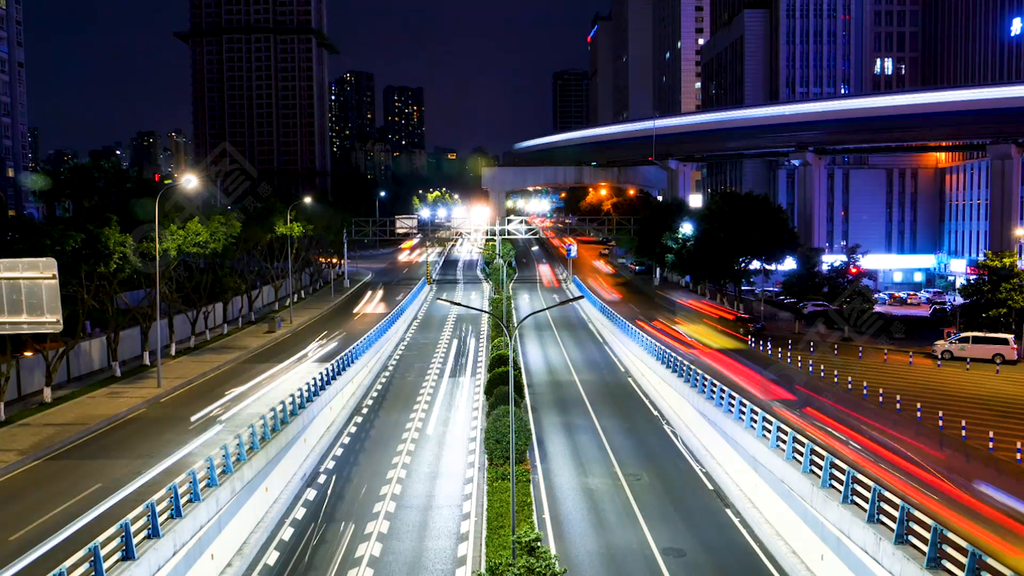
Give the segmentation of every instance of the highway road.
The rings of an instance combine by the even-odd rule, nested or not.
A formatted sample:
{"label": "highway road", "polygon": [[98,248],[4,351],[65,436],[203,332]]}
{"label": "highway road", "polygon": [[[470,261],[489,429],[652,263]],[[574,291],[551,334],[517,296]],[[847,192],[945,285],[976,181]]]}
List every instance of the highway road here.
{"label": "highway road", "polygon": [[[530,410],[537,446],[532,453],[538,525],[570,574],[619,576],[625,574],[712,574],[779,575],[781,570],[708,476],[692,464],[682,444],[669,430],[617,359],[579,310],[567,306],[532,318],[520,330]],[[532,241],[517,242],[518,275],[513,286],[518,317],[569,296],[551,272],[558,265]]]}
{"label": "highway road", "polygon": [[[909,502],[1007,564],[1024,565],[1024,476],[1016,465],[1001,461],[962,442],[939,434],[932,424],[917,423],[908,405],[900,415],[893,406],[896,389],[885,388],[887,406],[877,408],[877,384],[872,386],[868,401],[863,400],[857,379],[852,393],[847,391],[845,372],[836,387],[831,371],[838,368],[829,350],[816,354],[814,373],[809,375],[809,358],[804,357],[798,370],[796,352],[791,366],[767,355],[748,348],[738,336],[727,332],[727,323],[676,300],[701,306],[696,295],[665,297],[666,286],[655,289],[649,276],[633,282],[598,256],[599,245],[580,244],[580,259],[573,271],[614,310],[719,379],[733,385],[767,409],[804,430],[813,432],[816,442],[863,469],[872,466],[874,478],[896,488]],[[905,378],[910,370],[895,366],[863,368],[861,374],[870,369],[873,378]],[[983,482],[1006,493],[998,498],[978,487]],[[946,373],[933,368],[936,377],[955,378],[963,372]],[[826,364],[826,379],[820,379],[821,361]],[[958,429],[959,421],[946,425]]]}
{"label": "highway road", "polygon": [[436,301],[439,296],[479,307],[484,306],[484,285],[477,271],[479,254],[467,244],[454,250],[448,257],[407,335],[355,414],[343,428],[316,473],[312,475],[245,573],[261,575],[316,574],[359,576],[375,574],[413,574],[427,576],[469,575],[478,566],[480,540],[474,526],[482,493],[479,458],[480,426],[479,410],[482,393],[483,315]]}
{"label": "highway road", "polygon": [[[297,386],[326,361],[357,340],[385,316],[422,278],[424,264],[397,261],[395,251],[359,260],[362,270],[373,273],[369,280],[343,299],[339,291],[340,304],[257,354],[225,368],[119,422],[112,425],[47,458],[0,478],[0,561],[4,567],[130,483],[153,466],[212,428],[217,419],[235,412],[240,422],[252,410],[265,408],[260,401],[251,401],[275,387]],[[224,429],[65,540],[22,572],[26,574],[48,574],[74,553],[91,543],[99,534],[117,522],[222,443],[239,428],[230,422]],[[263,330],[262,324],[248,329]]]}

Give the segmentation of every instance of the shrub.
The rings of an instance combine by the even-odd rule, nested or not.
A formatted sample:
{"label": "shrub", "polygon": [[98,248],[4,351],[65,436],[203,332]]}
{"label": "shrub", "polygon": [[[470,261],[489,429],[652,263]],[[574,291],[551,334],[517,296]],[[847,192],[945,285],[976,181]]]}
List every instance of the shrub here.
{"label": "shrub", "polygon": [[[511,486],[509,469],[490,466],[487,469],[487,499],[486,520],[487,524],[486,551],[489,558],[499,559],[505,556],[510,556],[512,535],[510,513]],[[533,531],[535,527],[531,489],[531,473],[528,468],[518,467],[516,471],[516,496],[517,532]]]}
{"label": "shrub", "polygon": [[[534,529],[525,528],[517,531],[514,538],[517,552],[516,562],[512,560],[508,543],[510,530],[506,530],[502,535],[505,539],[505,546],[493,552],[489,542],[487,549],[486,571],[479,574],[483,576],[560,576],[566,574],[568,570],[558,565],[558,557],[552,554],[549,548],[543,545],[541,534]],[[517,474],[517,508],[519,508],[518,498],[519,490]],[[491,541],[490,524],[488,524],[488,541]],[[496,541],[495,546],[502,545]],[[517,514],[517,525],[519,519]]]}
{"label": "shrub", "polygon": [[[490,465],[509,467],[509,448],[510,426],[509,417],[510,411],[507,405],[497,408],[488,416],[484,433],[484,446]],[[532,433],[528,419],[521,410],[515,409],[515,424],[516,434],[514,450],[517,465],[526,462],[528,450],[532,441]]]}
{"label": "shrub", "polygon": [[[509,391],[507,386],[501,386],[493,391],[493,393],[487,400],[487,413],[489,417],[493,412],[495,410],[503,406],[508,406]],[[515,398],[515,406],[518,408],[525,409],[525,405],[521,397],[517,396]]]}
{"label": "shrub", "polygon": [[508,339],[503,336],[494,338],[491,342],[490,349],[490,355],[494,356],[493,355],[498,352],[508,352]]}
{"label": "shrub", "polygon": [[[506,366],[495,370],[490,373],[485,384],[484,392],[486,397],[490,398],[496,389],[503,386],[507,388],[509,379],[508,370]],[[518,369],[513,372],[514,387],[516,395],[520,397],[524,397],[524,387],[521,373]]]}
{"label": "shrub", "polygon": [[488,361],[487,368],[488,374],[499,368],[507,368],[509,361],[509,355],[507,351],[499,351],[491,354],[491,355]]}

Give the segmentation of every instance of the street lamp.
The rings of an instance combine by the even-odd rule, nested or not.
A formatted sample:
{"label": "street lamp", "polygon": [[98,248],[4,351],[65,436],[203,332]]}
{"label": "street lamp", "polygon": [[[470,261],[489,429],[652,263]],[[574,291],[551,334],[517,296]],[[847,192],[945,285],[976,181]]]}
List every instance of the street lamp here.
{"label": "street lamp", "polygon": [[383,191],[380,191],[376,199],[376,217],[379,218],[379,202],[380,198],[386,197],[386,191],[381,190]]}
{"label": "street lamp", "polygon": [[300,203],[309,204],[313,201],[312,196],[305,196],[300,200],[295,202],[288,207],[286,218],[286,224],[288,228],[287,239],[288,261],[289,285],[289,323],[293,325],[294,282],[293,280],[292,261],[291,234],[290,225],[291,220],[290,216],[293,208]]}
{"label": "street lamp", "polygon": [[[511,547],[513,563],[516,559],[516,548],[514,539],[516,531],[515,478],[515,455],[514,380],[513,360],[514,340],[524,322],[531,317],[558,307],[574,303],[584,299],[584,296],[576,296],[553,305],[533,311],[522,318],[510,335],[507,325],[498,316],[487,310],[439,297],[437,300],[452,305],[477,311],[489,315],[497,321],[504,332],[509,344],[508,356],[509,360],[508,372],[509,376],[510,434],[511,500],[511,524],[512,542]],[[503,301],[503,309],[507,306]]]}
{"label": "street lamp", "polygon": [[[157,366],[157,387],[162,388],[162,358],[161,325],[160,270],[159,223],[159,200],[163,193],[172,187],[181,186],[188,190],[194,189],[199,183],[198,177],[188,173],[179,181],[173,182],[163,187],[157,195],[154,206],[155,225],[156,301],[156,310],[157,340],[156,344]],[[173,323],[173,316],[168,320]]]}

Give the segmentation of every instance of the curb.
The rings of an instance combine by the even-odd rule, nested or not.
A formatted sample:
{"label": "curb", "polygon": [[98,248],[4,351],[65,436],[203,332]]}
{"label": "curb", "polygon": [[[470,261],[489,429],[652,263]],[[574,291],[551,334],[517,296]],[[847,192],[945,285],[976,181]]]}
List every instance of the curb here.
{"label": "curb", "polygon": [[[276,344],[298,329],[316,320],[332,310],[363,284],[372,278],[374,274],[370,273],[365,278],[353,286],[335,302],[318,314],[300,323],[294,325],[295,329],[272,338],[265,343],[190,378],[164,391],[61,440],[0,468],[0,481],[28,466],[63,450],[88,437],[99,432],[157,402],[189,386],[229,368],[251,357]],[[67,403],[70,404],[88,396],[86,395]],[[33,416],[25,420],[30,420]]]}

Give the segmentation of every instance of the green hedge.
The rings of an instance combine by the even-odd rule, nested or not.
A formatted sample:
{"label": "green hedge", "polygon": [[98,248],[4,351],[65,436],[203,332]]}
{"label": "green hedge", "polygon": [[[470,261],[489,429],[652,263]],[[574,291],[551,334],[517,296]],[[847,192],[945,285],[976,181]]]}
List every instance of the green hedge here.
{"label": "green hedge", "polygon": [[487,370],[489,374],[500,368],[508,368],[509,359],[509,355],[507,351],[499,351],[491,354],[490,358],[488,359]]}
{"label": "green hedge", "polygon": [[[509,417],[510,411],[507,405],[497,408],[488,415],[484,433],[484,448],[490,464],[498,466],[509,466],[509,446],[510,426]],[[521,464],[527,461],[527,453],[532,441],[532,432],[528,419],[523,410],[516,408],[515,413],[515,427],[516,431],[515,448],[515,459],[517,463]]]}
{"label": "green hedge", "polygon": [[496,337],[491,340],[490,351],[490,356],[498,352],[508,352],[508,339],[503,336],[491,335]]}
{"label": "green hedge", "polygon": [[[493,465],[487,467],[487,505],[486,516],[487,520],[486,551],[489,565],[492,558],[497,560],[511,555],[511,486],[509,469]],[[531,473],[529,468],[516,467],[516,494],[517,532],[525,530],[534,530],[533,506],[531,490]]]}
{"label": "green hedge", "polygon": [[[508,406],[509,391],[507,386],[501,386],[493,391],[492,395],[487,400],[487,415],[490,416],[494,410],[503,406]],[[525,404],[521,397],[517,395],[515,398],[515,405],[517,408],[525,410]]]}
{"label": "green hedge", "polygon": [[[517,517],[517,532],[515,539],[517,554],[517,558],[514,563],[509,552],[501,555],[497,553],[491,555],[489,547],[485,571],[477,574],[481,576],[560,576],[567,573],[567,568],[558,567],[558,556],[552,554],[549,548],[542,544],[542,535],[534,529],[519,529]],[[517,484],[517,499],[519,493]]]}
{"label": "green hedge", "polygon": [[[507,366],[496,369],[489,374],[485,383],[484,393],[486,398],[490,398],[495,390],[500,387],[507,387],[509,379]],[[525,397],[522,375],[518,368],[513,371],[513,377],[515,393],[520,397]]]}

